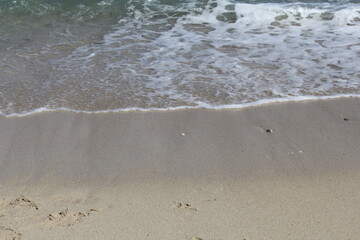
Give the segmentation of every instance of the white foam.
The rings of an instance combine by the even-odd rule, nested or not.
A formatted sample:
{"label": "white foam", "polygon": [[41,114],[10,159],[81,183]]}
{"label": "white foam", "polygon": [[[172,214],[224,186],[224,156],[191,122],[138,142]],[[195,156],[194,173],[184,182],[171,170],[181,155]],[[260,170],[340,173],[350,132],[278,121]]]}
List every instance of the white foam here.
{"label": "white foam", "polygon": [[[133,4],[128,5],[128,18],[123,19],[97,43],[82,44],[75,48],[65,57],[50,63],[51,69],[50,80],[41,85],[41,89],[35,84],[31,86],[31,81],[25,81],[23,92],[31,89],[29,96],[22,94],[20,98],[14,97],[11,91],[3,91],[3,99],[11,99],[1,107],[6,114],[23,111],[12,106],[13,101],[29,102],[35,107],[44,106],[57,110],[64,106],[83,110],[104,111],[111,109],[138,110],[165,110],[198,107],[212,108],[234,106],[243,106],[272,99],[293,99],[312,96],[338,96],[344,94],[355,95],[360,94],[359,42],[360,36],[360,4],[298,4],[254,4],[236,3],[225,0],[213,0],[206,7],[199,6],[193,1],[171,5],[162,5],[157,1],[145,1],[141,8]],[[14,61],[7,61],[4,57],[3,69],[14,65]],[[24,64],[22,60],[17,62],[19,70]],[[30,101],[42,99],[37,105]],[[181,12],[180,17],[172,15]],[[49,48],[49,52],[53,52],[55,48]],[[13,76],[10,68],[8,76]],[[22,72],[15,68],[17,74]],[[22,105],[14,102],[14,106]],[[25,79],[29,76],[24,72]],[[3,90],[8,86],[3,84]]]}
{"label": "white foam", "polygon": [[95,111],[88,111],[78,110],[66,108],[57,108],[53,109],[45,107],[26,112],[19,113],[3,114],[0,110],[0,117],[10,118],[25,117],[32,115],[44,113],[57,112],[65,112],[87,114],[106,114],[110,113],[143,112],[152,112],[156,111],[160,112],[169,111],[186,110],[197,109],[220,110],[227,110],[232,109],[237,110],[250,107],[254,107],[266,105],[270,104],[292,102],[311,101],[331,99],[352,98],[360,98],[360,94],[356,95],[346,94],[341,95],[331,96],[302,96],[289,98],[285,98],[265,99],[245,104],[216,105],[212,105],[201,103],[197,106],[185,106],[162,108],[139,108],[135,107],[131,108],[125,108],[105,110]]}

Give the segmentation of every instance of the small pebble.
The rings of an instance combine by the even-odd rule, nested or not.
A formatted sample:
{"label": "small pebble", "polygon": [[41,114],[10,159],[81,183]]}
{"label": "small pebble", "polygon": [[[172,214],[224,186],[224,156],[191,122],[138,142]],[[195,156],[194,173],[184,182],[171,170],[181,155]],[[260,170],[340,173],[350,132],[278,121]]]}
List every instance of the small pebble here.
{"label": "small pebble", "polygon": [[266,132],[269,133],[273,132],[274,131],[270,129],[266,129]]}
{"label": "small pebble", "polygon": [[345,121],[349,121],[349,119],[347,118],[342,119]]}
{"label": "small pebble", "polygon": [[187,134],[183,133],[180,135],[184,136]]}

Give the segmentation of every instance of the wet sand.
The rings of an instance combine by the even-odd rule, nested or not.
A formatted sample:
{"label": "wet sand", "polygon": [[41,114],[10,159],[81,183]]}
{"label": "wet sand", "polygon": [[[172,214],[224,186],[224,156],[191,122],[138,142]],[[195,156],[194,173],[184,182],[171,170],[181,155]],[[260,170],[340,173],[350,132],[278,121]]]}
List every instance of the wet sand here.
{"label": "wet sand", "polygon": [[194,237],[210,239],[356,239],[360,234],[360,143],[360,98],[342,98],[335,99],[272,104],[235,110],[182,110],[166,112],[139,112],[96,114],[84,114],[64,112],[41,113],[19,118],[0,118],[0,239],[190,239]]}

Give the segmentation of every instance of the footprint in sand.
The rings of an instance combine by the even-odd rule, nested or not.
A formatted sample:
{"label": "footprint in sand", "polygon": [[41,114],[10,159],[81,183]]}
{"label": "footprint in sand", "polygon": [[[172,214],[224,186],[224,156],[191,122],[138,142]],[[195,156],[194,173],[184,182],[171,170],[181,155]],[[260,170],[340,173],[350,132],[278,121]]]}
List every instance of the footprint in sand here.
{"label": "footprint in sand", "polygon": [[190,205],[191,204],[185,203],[185,204],[177,202],[173,202],[173,208],[178,209],[184,209],[192,211],[196,211],[198,210]]}
{"label": "footprint in sand", "polygon": [[0,226],[0,239],[5,240],[21,240],[21,235],[22,237],[21,233],[19,233],[10,228],[5,228],[7,227]]}
{"label": "footprint in sand", "polygon": [[53,226],[70,226],[75,224],[76,223],[81,221],[86,217],[93,213],[98,211],[99,210],[93,208],[88,211],[84,212],[73,212],[66,209],[60,212],[57,212],[49,214],[45,222],[46,225]]}
{"label": "footprint in sand", "polygon": [[32,201],[28,198],[22,195],[23,196],[21,196],[14,201],[9,203],[10,206],[14,206],[14,207],[18,206],[25,207],[33,208],[37,210],[39,209],[37,204],[33,201]]}

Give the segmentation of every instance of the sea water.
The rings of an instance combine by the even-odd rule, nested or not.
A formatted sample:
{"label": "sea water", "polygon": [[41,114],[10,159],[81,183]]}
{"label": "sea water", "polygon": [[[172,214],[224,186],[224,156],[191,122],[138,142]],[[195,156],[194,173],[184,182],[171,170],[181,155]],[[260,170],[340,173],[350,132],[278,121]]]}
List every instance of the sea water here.
{"label": "sea water", "polygon": [[273,101],[322,97],[347,96],[360,96],[360,0],[197,0],[0,0],[0,115],[24,114],[45,110],[66,110],[93,112],[188,108],[226,108]]}

